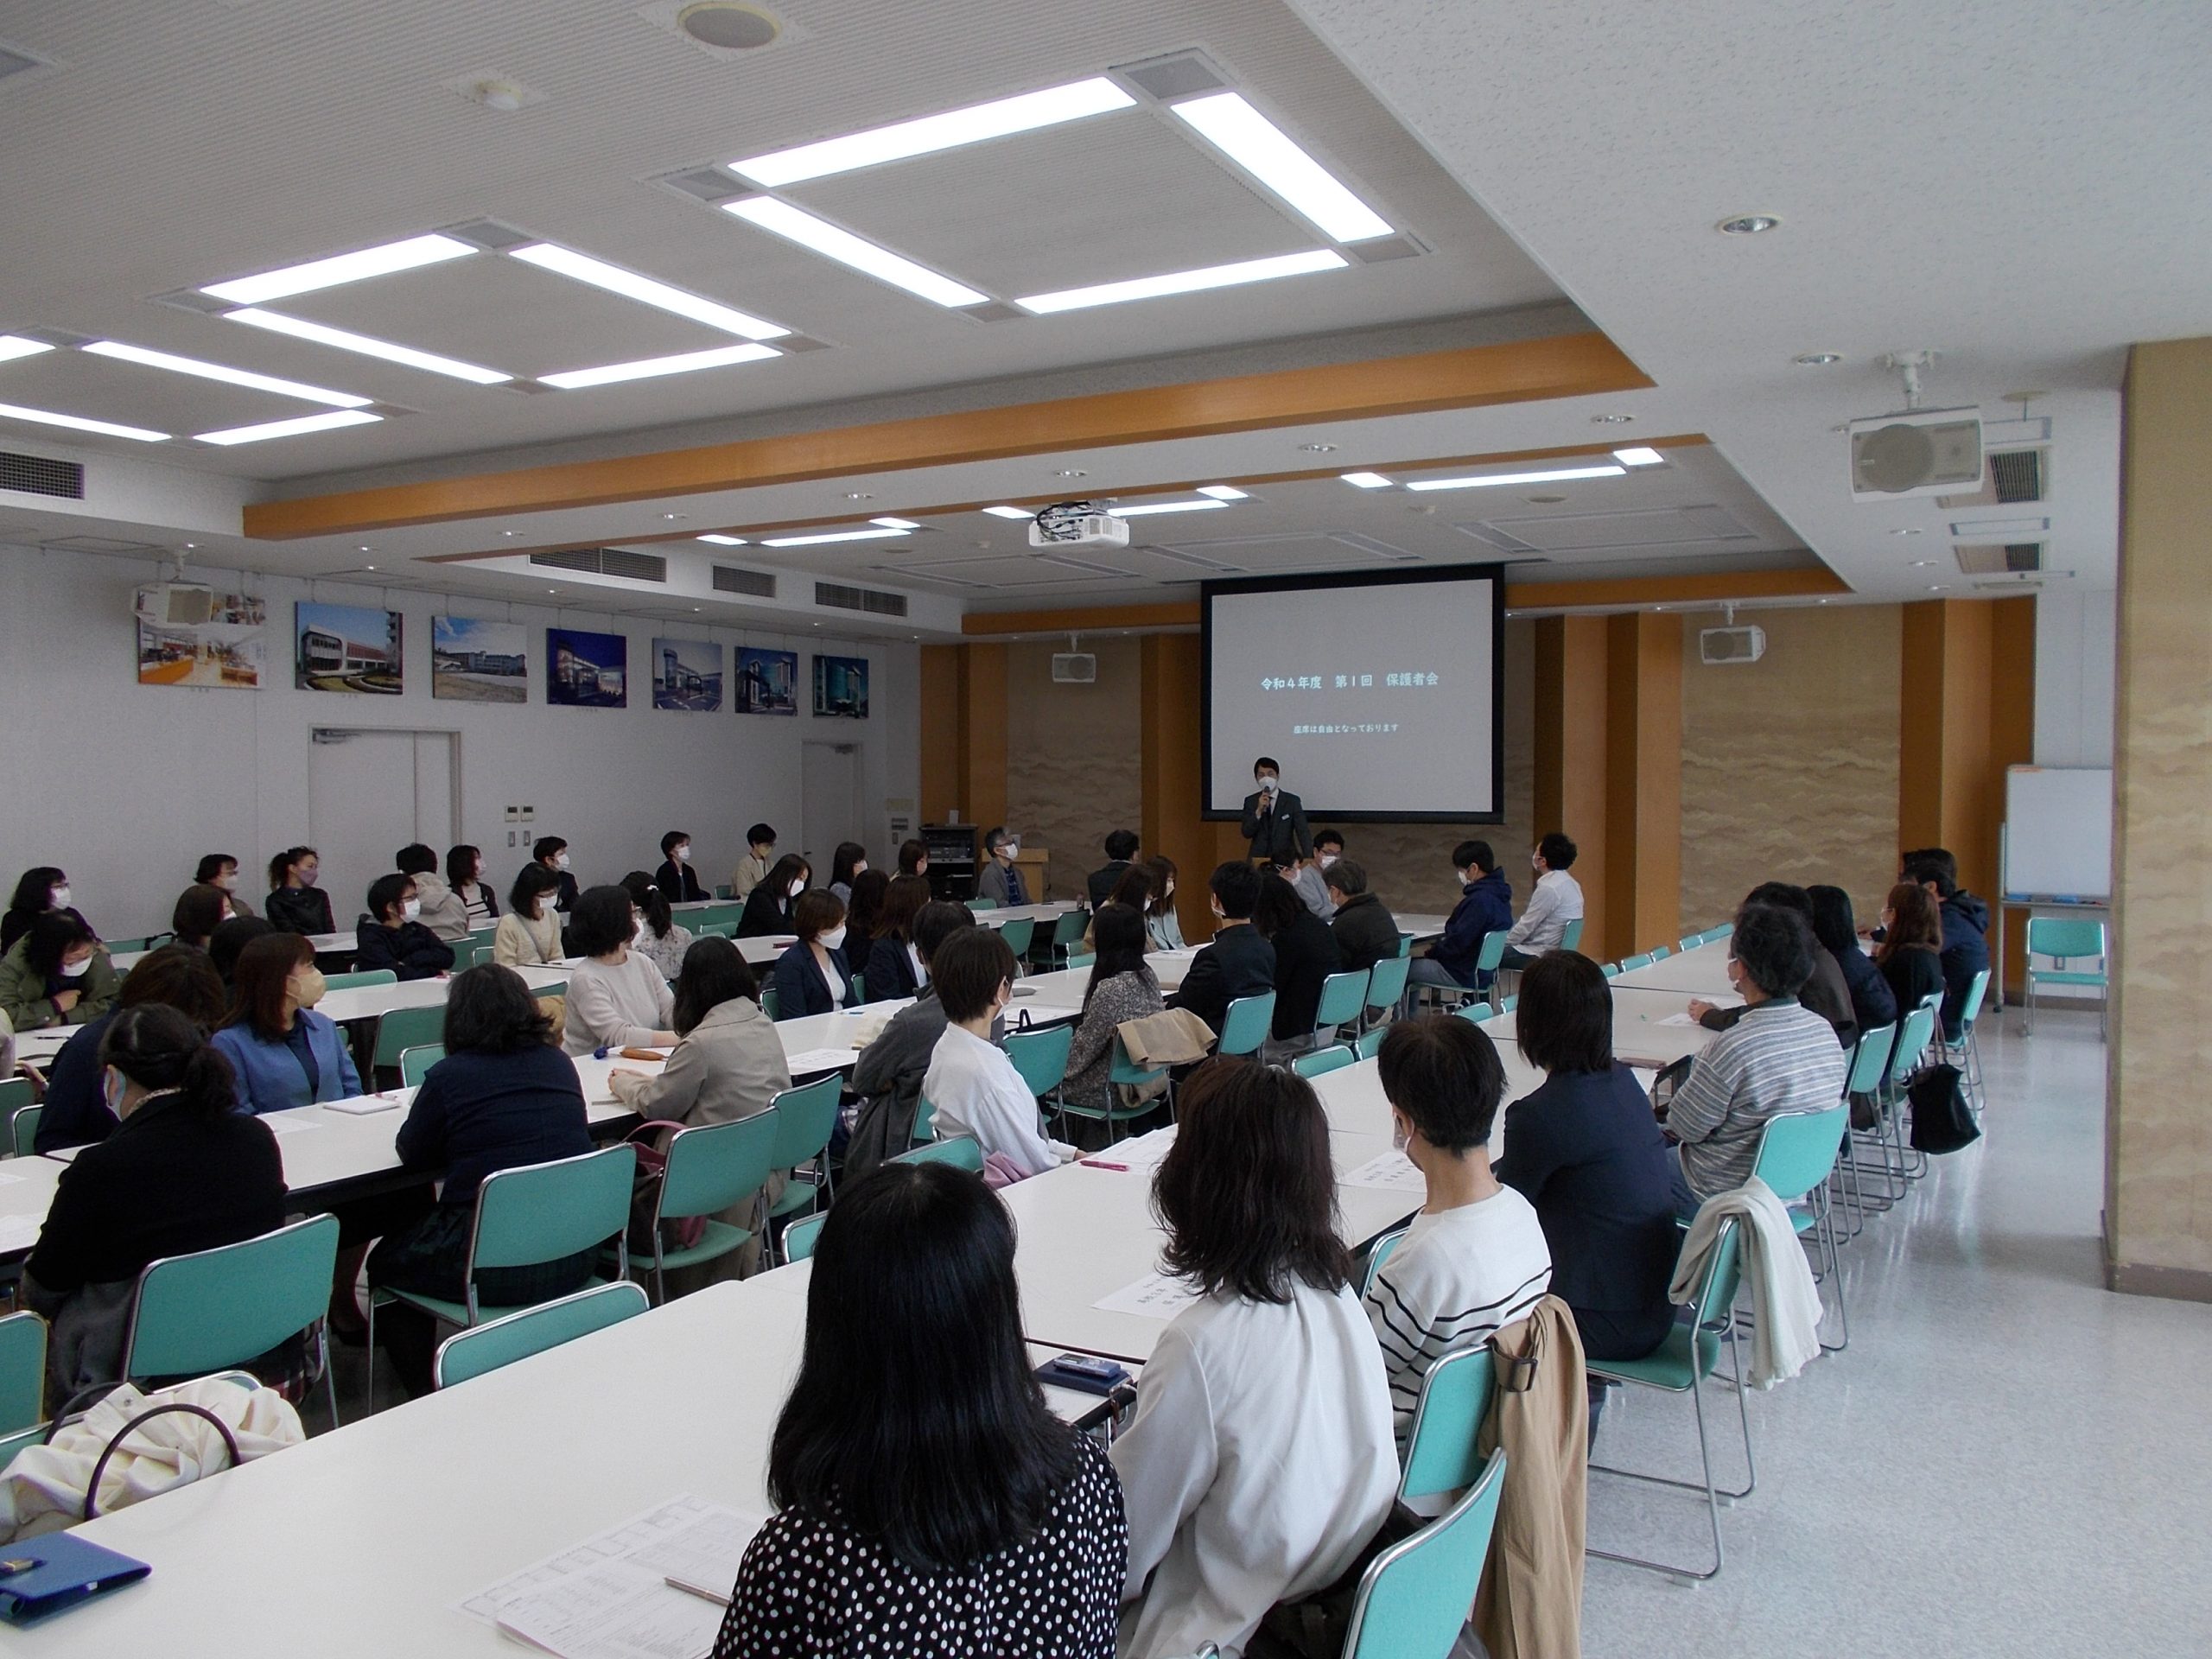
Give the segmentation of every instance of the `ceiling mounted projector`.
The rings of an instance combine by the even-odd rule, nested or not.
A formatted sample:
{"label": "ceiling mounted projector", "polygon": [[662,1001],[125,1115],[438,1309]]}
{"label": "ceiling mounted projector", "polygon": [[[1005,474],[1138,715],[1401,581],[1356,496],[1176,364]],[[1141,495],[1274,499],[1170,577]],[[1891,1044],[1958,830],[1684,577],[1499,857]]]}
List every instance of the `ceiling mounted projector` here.
{"label": "ceiling mounted projector", "polygon": [[1096,503],[1085,500],[1058,503],[1040,510],[1028,525],[1028,544],[1036,549],[1125,547],[1131,541],[1128,522],[1115,517]]}
{"label": "ceiling mounted projector", "polygon": [[1921,410],[1921,371],[1933,364],[1936,353],[1921,350],[1887,354],[1882,361],[1900,374],[1907,404],[1904,411],[1848,422],[1852,497],[1854,501],[1874,501],[1948,493],[1980,485],[1983,468],[1981,416],[1977,408]]}

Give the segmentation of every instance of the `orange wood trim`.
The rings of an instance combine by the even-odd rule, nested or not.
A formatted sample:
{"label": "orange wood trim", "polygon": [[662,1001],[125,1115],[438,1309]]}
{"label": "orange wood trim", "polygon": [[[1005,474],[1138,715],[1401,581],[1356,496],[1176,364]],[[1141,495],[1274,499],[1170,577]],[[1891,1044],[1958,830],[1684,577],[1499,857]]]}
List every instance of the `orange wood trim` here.
{"label": "orange wood trim", "polygon": [[1008,740],[1007,681],[1008,674],[1007,648],[1001,644],[980,644],[960,647],[966,658],[963,685],[964,726],[962,750],[963,821],[985,828],[1004,821],[1007,809]]}
{"label": "orange wood trim", "polygon": [[1001,636],[1021,633],[1097,632],[1131,628],[1195,628],[1200,621],[1199,603],[1195,600],[1124,607],[1099,607],[1065,610],[968,613],[962,619],[962,632],[975,636]]}
{"label": "orange wood trim", "polygon": [[[1554,616],[1536,620],[1533,719],[1535,736],[1534,835],[1561,830],[1578,841],[1580,850],[1574,870],[1584,892],[1586,906],[1583,953],[1594,957],[1629,954],[1632,943],[1615,951],[1607,933],[1606,739],[1608,705],[1605,619]],[[1520,849],[1500,848],[1498,855],[1507,859]]]}
{"label": "orange wood trim", "polygon": [[1678,938],[1680,924],[1681,683],[1682,632],[1678,618],[1638,612],[1606,618],[1607,677],[1605,845],[1605,878],[1608,900],[1607,950],[1640,951]]}
{"label": "orange wood trim", "polygon": [[[2024,596],[1999,600],[1992,604],[1991,724],[1984,839],[1992,850],[1990,884],[1980,891],[1994,895],[1998,888],[1995,854],[2005,810],[2005,776],[2011,766],[2032,763],[2035,715],[2036,642],[2036,599]],[[2012,995],[2024,995],[2026,963],[2024,925],[2006,929],[2006,950],[1999,981]]]}
{"label": "orange wood trim", "polygon": [[1815,568],[1580,582],[1507,582],[1506,604],[1512,609],[1552,609],[1686,602],[1743,601],[1767,598],[1849,594],[1853,590],[1832,569]]}
{"label": "orange wood trim", "polygon": [[922,647],[918,716],[920,747],[920,823],[943,823],[950,810],[960,805],[964,703],[962,684],[965,667],[963,646],[925,645]]}
{"label": "orange wood trim", "polygon": [[257,539],[283,539],[607,504],[894,469],[1274,428],[1331,419],[1353,419],[1640,389],[1654,384],[1601,334],[1592,333],[1100,394],[578,463],[555,465],[251,505],[245,510],[244,533]]}

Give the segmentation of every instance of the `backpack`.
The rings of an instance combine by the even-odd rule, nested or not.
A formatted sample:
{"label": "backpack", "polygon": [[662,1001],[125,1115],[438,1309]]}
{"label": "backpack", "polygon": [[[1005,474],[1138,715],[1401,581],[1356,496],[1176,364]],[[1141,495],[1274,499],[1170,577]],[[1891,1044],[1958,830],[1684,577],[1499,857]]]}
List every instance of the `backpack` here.
{"label": "backpack", "polygon": [[1961,1069],[1947,1063],[1925,1067],[1912,1079],[1908,1090],[1912,1109],[1910,1143],[1915,1150],[1936,1155],[1958,1151],[1980,1137],[1980,1132],[1964,1090]]}

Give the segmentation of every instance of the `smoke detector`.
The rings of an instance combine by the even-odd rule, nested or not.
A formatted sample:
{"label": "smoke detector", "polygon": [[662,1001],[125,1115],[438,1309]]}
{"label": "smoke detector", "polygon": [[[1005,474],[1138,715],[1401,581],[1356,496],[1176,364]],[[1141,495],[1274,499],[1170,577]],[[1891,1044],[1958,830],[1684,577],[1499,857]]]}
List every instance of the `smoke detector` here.
{"label": "smoke detector", "polygon": [[766,49],[805,38],[805,33],[765,7],[739,0],[659,0],[637,8],[639,15],[709,55],[725,60],[750,56]]}

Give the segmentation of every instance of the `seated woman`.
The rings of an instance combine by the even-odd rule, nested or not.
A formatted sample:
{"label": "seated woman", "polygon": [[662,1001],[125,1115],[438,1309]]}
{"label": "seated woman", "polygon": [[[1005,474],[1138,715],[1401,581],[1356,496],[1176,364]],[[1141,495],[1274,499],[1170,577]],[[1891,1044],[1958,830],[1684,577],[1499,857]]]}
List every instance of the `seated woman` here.
{"label": "seated woman", "polygon": [[691,838],[688,831],[670,830],[659,841],[664,860],[652,880],[670,904],[699,901],[709,897],[691,866]]}
{"label": "seated woman", "polygon": [[1881,918],[1885,936],[1875,959],[1878,970],[1891,991],[1897,1020],[1907,1018],[1930,994],[1941,994],[1945,988],[1941,962],[1942,932],[1940,912],[1934,896],[1917,882],[1898,882],[1889,891]]}
{"label": "seated woman", "polygon": [[1186,947],[1173,900],[1179,874],[1174,861],[1162,856],[1146,859],[1144,866],[1152,884],[1145,912],[1150,950],[1183,950]]}
{"label": "seated woman", "polygon": [[1167,1232],[1165,1264],[1200,1294],[1165,1326],[1140,1380],[1135,1413],[1109,1452],[1122,1482],[1130,1536],[1122,1654],[1148,1659],[1192,1653],[1209,1641],[1241,1651],[1272,1605],[1321,1589],[1349,1567],[1389,1512],[1399,1476],[1382,1354],[1351,1284],[1352,1259],[1333,1228],[1336,1187],[1327,1121],[1312,1086],[1289,1071],[1234,1058],[1203,1064],[1179,1091],[1178,1137],[1154,1176],[1154,1205]]}
{"label": "seated woman", "polygon": [[1104,1452],[1053,1416],[1033,1374],[1022,1333],[1011,1222],[1001,1205],[971,1174],[943,1165],[887,1166],[854,1182],[832,1207],[813,1255],[802,1363],[773,1433],[766,1485],[778,1510],[745,1551],[714,1654],[716,1659],[774,1654],[1051,1655],[1055,1659],[1114,1659],[1116,1605],[1128,1553],[1119,1487]]}
{"label": "seated woman", "polygon": [[643,923],[633,948],[646,957],[664,979],[673,982],[693,941],[693,935],[674,920],[670,900],[658,887],[641,871],[627,874],[620,885],[629,895]]}
{"label": "seated woman", "polygon": [[267,918],[279,931],[310,936],[336,931],[328,896],[316,886],[319,877],[319,855],[313,847],[294,846],[273,856],[267,871],[269,894],[265,906]]}
{"label": "seated woman", "polygon": [[103,1094],[120,1122],[117,1131],[63,1167],[39,1238],[22,1270],[23,1299],[50,1322],[47,1370],[49,1399],[58,1404],[86,1387],[118,1377],[137,1276],[153,1260],[234,1243],[276,1230],[284,1223],[286,1189],[276,1139],[264,1123],[233,1112],[234,1087],[227,1064],[195,1023],[179,1009],[149,1004],[121,1012],[106,1029],[100,1056]]}
{"label": "seated woman", "polygon": [[[495,1171],[584,1154],[593,1149],[584,1099],[574,1065],[551,1042],[550,1026],[519,974],[490,963],[456,976],[447,1003],[442,1035],[447,1055],[427,1073],[396,1136],[404,1168],[444,1176],[438,1204],[418,1219],[383,1236],[368,1258],[369,1284],[461,1301],[478,1188]],[[579,1288],[591,1275],[595,1251],[588,1250],[552,1262],[480,1271],[476,1293],[483,1306],[511,1306],[548,1300]],[[428,1393],[435,1326],[429,1317],[403,1306],[391,1306],[377,1313],[393,1361],[410,1394]],[[603,887],[586,893],[579,911],[594,894],[621,892]]]}
{"label": "seated woman", "polygon": [[1141,912],[1126,905],[1110,904],[1098,910],[1093,923],[1097,952],[1084,993],[1082,1020],[1071,1040],[1062,1094],[1072,1104],[1099,1111],[1115,1103],[1109,1077],[1116,1030],[1122,1022],[1161,1012],[1166,1005],[1158,981],[1144,960],[1147,941],[1145,920]]}
{"label": "seated woman", "polygon": [[62,1047],[50,1065],[34,1148],[41,1154],[107,1139],[118,1122],[102,1090],[100,1046],[109,1026],[124,1010],[140,1006],[167,1006],[184,1014],[204,1033],[219,1025],[224,1014],[225,989],[207,953],[174,944],[156,949],[137,963],[122,982],[116,1010],[81,1027]]}
{"label": "seated woman", "polygon": [[326,991],[325,977],[315,966],[312,947],[302,935],[272,932],[251,942],[240,954],[227,1016],[212,1039],[235,1074],[238,1109],[257,1114],[285,1110],[325,1101],[349,1099],[364,1092],[347,1042],[333,1020],[313,1010]]}
{"label": "seated woman", "polygon": [[866,950],[864,975],[867,999],[870,1002],[905,999],[916,995],[927,976],[914,936],[915,923],[924,907],[931,902],[927,880],[918,876],[901,876],[892,880]]}
{"label": "seated woman", "polygon": [[228,893],[212,886],[198,883],[181,894],[172,910],[172,933],[176,943],[206,950],[216,929],[233,914]]}
{"label": "seated woman", "polygon": [[255,916],[253,907],[238,892],[239,863],[234,855],[224,853],[202,855],[193,879],[195,885],[204,884],[218,887],[230,896],[232,915],[243,917]]}
{"label": "seated woman", "polygon": [[667,982],[650,960],[632,949],[643,923],[627,891],[620,886],[601,886],[584,890],[576,902],[570,927],[575,944],[586,959],[571,972],[566,994],[563,1046],[569,1055],[588,1054],[601,1047],[673,1046],[672,996]]}
{"label": "seated woman", "polygon": [[99,937],[79,912],[71,906],[72,894],[66,873],[54,867],[37,867],[25,872],[18,882],[8,909],[0,917],[0,954],[10,950],[24,936],[35,918],[57,912],[73,918],[90,936]]}
{"label": "seated woman", "polygon": [[811,884],[810,866],[800,856],[788,854],[782,856],[747,898],[737,930],[738,938],[779,936],[792,932],[793,906]]}
{"label": "seated woman", "polygon": [[86,1025],[114,1007],[120,983],[105,950],[73,911],[58,908],[39,914],[0,960],[0,1010],[17,1033],[54,1027]]}
{"label": "seated woman", "polygon": [[[672,1021],[679,1039],[658,1077],[622,1066],[611,1070],[610,1083],[615,1097],[645,1120],[702,1125],[732,1122],[758,1115],[792,1084],[783,1045],[760,1007],[759,981],[732,941],[709,936],[690,946],[675,982]],[[741,1201],[715,1218],[756,1232],[756,1238],[743,1249],[671,1280],[671,1294],[683,1294],[717,1280],[751,1274],[759,1260],[760,1198],[758,1194]],[[781,1193],[781,1177],[772,1174],[765,1195],[770,1203]]]}
{"label": "seated woman", "polygon": [[563,918],[559,911],[560,880],[555,872],[534,861],[523,867],[511,889],[508,913],[500,918],[494,934],[493,960],[499,964],[512,967],[539,966],[563,960],[562,940]]}
{"label": "seated woman", "polygon": [[480,848],[467,844],[459,844],[448,849],[445,866],[447,882],[451,892],[461,900],[468,930],[473,932],[495,925],[500,917],[499,905],[491,887],[484,879],[484,862]]}
{"label": "seated woman", "polygon": [[883,909],[887,901],[892,877],[880,870],[864,867],[855,876],[846,904],[848,925],[852,942],[849,946],[849,955],[864,969],[868,947],[880,933]]}
{"label": "seated woman", "polygon": [[843,903],[825,888],[804,892],[795,906],[794,925],[798,938],[779,959],[773,974],[779,1020],[824,1014],[860,1004],[844,944],[848,935]]}
{"label": "seated woman", "polygon": [[1285,1061],[1314,1046],[1314,1027],[1325,981],[1344,967],[1341,951],[1328,924],[1313,913],[1290,880],[1262,874],[1259,899],[1253,912],[1254,928],[1274,946],[1276,999],[1270,1035],[1262,1057],[1272,1063]]}
{"label": "seated woman", "polygon": [[455,960],[453,947],[419,919],[422,906],[414,874],[394,873],[378,878],[367,892],[368,910],[358,919],[355,968],[357,971],[391,970],[402,982],[433,978],[450,970]]}
{"label": "seated woman", "polygon": [[[1151,874],[1144,863],[1132,863],[1121,872],[1106,901],[1107,905],[1119,905],[1135,910],[1141,918],[1148,909],[1153,895]],[[1096,947],[1096,917],[1104,909],[1103,906],[1095,912],[1084,936],[1083,947],[1086,951],[1095,951]]]}
{"label": "seated woman", "polygon": [[253,939],[277,931],[264,918],[240,914],[219,925],[211,937],[207,955],[226,989],[233,982],[238,959],[246,944]]}
{"label": "seated woman", "polygon": [[849,906],[851,901],[853,884],[856,877],[868,868],[865,849],[859,842],[845,842],[837,844],[833,854],[831,877],[828,889]]}
{"label": "seated woman", "polygon": [[1838,967],[1848,994],[1857,1033],[1861,1034],[1893,1023],[1897,1014],[1895,996],[1872,957],[1859,946],[1851,899],[1841,887],[1817,884],[1806,889],[1813,906],[1813,925],[1815,939]]}
{"label": "seated woman", "polygon": [[1011,1000],[1015,963],[1012,951],[997,931],[981,926],[956,932],[941,943],[931,962],[931,978],[947,1023],[933,1050],[921,1092],[934,1109],[937,1138],[971,1135],[1003,1178],[1015,1180],[1040,1173],[1074,1156],[1074,1149],[1049,1140],[1041,1131],[1037,1098],[1004,1052],[989,1039],[993,1023]]}

